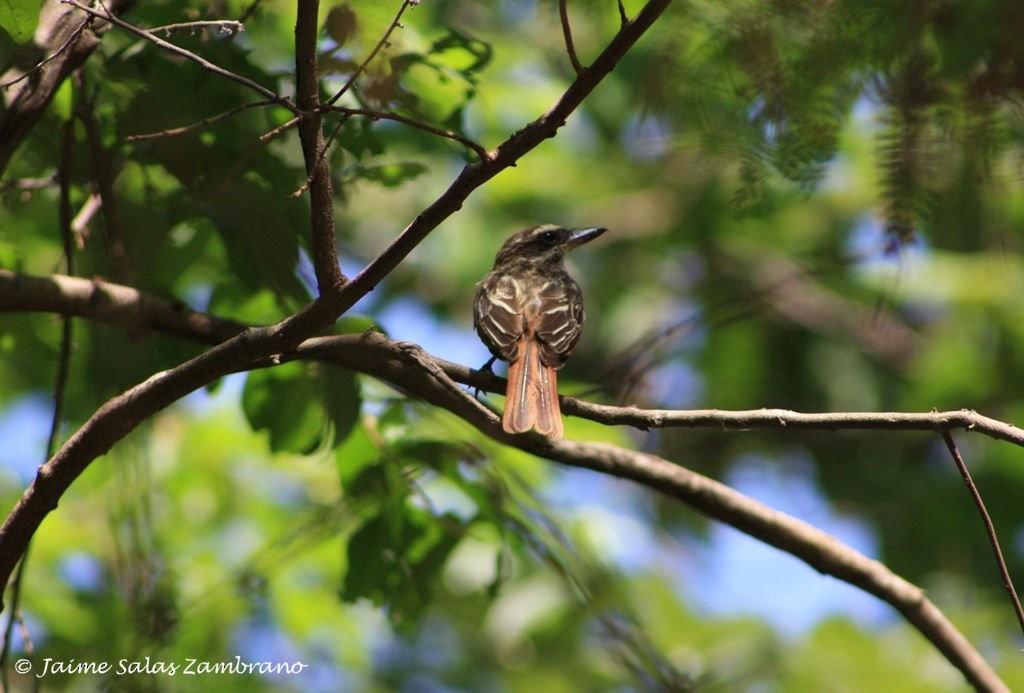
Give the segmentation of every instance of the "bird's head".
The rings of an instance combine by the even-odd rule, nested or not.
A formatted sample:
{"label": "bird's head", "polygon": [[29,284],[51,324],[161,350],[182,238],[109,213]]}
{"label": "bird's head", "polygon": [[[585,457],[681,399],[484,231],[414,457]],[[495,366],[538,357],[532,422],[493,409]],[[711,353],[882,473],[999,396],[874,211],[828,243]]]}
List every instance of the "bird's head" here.
{"label": "bird's head", "polygon": [[545,224],[520,231],[509,238],[498,253],[495,264],[500,265],[524,261],[539,265],[560,265],[566,252],[603,234],[607,229],[603,227],[596,227],[581,229],[568,229],[552,224]]}

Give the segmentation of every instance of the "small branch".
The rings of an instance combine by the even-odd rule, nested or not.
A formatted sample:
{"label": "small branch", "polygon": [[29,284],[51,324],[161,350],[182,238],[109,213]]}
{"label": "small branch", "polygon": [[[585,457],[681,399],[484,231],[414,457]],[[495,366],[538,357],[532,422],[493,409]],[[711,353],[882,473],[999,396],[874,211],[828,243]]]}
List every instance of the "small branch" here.
{"label": "small branch", "polygon": [[349,90],[382,48],[387,45],[391,35],[396,28],[402,28],[401,19],[405,11],[412,6],[418,5],[420,0],[404,0],[393,20],[372,50],[357,68],[346,82],[325,104],[333,105]]}
{"label": "small branch", "polygon": [[620,25],[624,26],[630,21],[622,0],[617,0],[617,7],[620,21]]}
{"label": "small branch", "polygon": [[61,0],[62,3],[67,4],[96,17],[103,19],[144,39],[171,53],[195,62],[205,70],[241,84],[263,96],[270,101],[294,112],[298,109],[290,100],[257,83],[250,79],[214,64],[199,55],[171,43],[146,30],[142,29],[120,19],[105,8],[101,11],[82,4],[76,0]]}
{"label": "small branch", "polygon": [[317,48],[319,31],[318,14],[319,0],[299,0],[295,29],[296,69],[296,102],[302,112],[298,126],[306,167],[311,198],[311,209],[310,213],[313,263],[321,296],[337,291],[347,280],[341,272],[338,262],[333,205],[334,201],[333,183],[325,156],[327,149],[324,139],[320,107],[320,85]]}
{"label": "small branch", "polygon": [[[34,64],[35,77],[30,80],[22,80],[8,86],[5,96],[6,107],[0,113],[0,173],[5,171],[13,154],[47,109],[54,95],[65,79],[91,55],[100,44],[100,36],[110,24],[95,26],[92,17],[81,12],[61,7],[61,0],[45,0],[40,13],[40,22],[35,33],[37,40],[16,49],[8,64]],[[114,14],[130,4],[132,0],[109,0],[110,13]],[[36,53],[39,49],[52,57],[41,64],[36,63]],[[21,75],[17,68],[12,68],[6,75]]]}
{"label": "small branch", "polygon": [[456,132],[439,128],[393,112],[359,108],[353,108],[333,106],[324,106],[321,110],[326,112],[339,113],[345,116],[364,116],[376,120],[386,120],[398,122],[437,136],[452,140],[475,152],[481,161],[486,161],[490,155],[484,147],[472,140]]}
{"label": "small branch", "polygon": [[100,210],[102,206],[102,202],[100,196],[95,193],[91,193],[82,205],[77,215],[73,218],[71,226],[78,244],[79,249],[84,247],[85,239],[88,235],[88,228],[89,224],[93,218]]}
{"label": "small branch", "polygon": [[216,29],[220,34],[231,35],[245,31],[245,26],[241,21],[229,20],[201,20],[189,22],[169,24],[149,29],[151,33],[161,32],[170,34],[177,31],[186,30],[193,32],[207,28],[211,28]]}
{"label": "small branch", "polygon": [[296,126],[300,122],[301,118],[296,116],[263,134],[258,138],[261,143],[265,143],[279,136],[289,129]]}
{"label": "small branch", "polygon": [[151,133],[131,135],[125,137],[125,142],[135,142],[179,136],[200,130],[204,128],[230,118],[249,109],[275,105],[272,100],[263,100],[241,105],[216,115],[198,121],[190,125],[167,129]]}
{"label": "small branch", "polygon": [[56,178],[52,176],[50,177],[9,179],[0,182],[0,191],[4,191],[12,189],[19,190],[33,190],[49,188],[56,185]]}
{"label": "small branch", "polygon": [[942,430],[941,435],[965,483],[982,519],[988,539],[991,545],[1004,586],[1008,593],[1012,603],[1022,631],[1024,631],[1024,609],[1016,592],[1000,546],[995,528],[977,488],[949,430]]}
{"label": "small branch", "polygon": [[41,70],[49,63],[62,56],[81,36],[84,31],[89,25],[89,20],[79,24],[56,50],[41,60],[31,68],[19,76],[8,81],[0,84],[0,90],[5,90]]}
{"label": "small branch", "polygon": [[0,269],[0,312],[41,311],[81,317],[126,327],[156,331],[206,344],[218,344],[242,332],[248,326],[232,321],[218,318],[194,311],[181,303],[168,300],[125,286],[103,281],[67,276],[34,277]]}
{"label": "small branch", "polygon": [[1011,424],[993,419],[969,410],[960,410],[922,413],[888,412],[842,412],[808,413],[782,409],[761,409],[745,411],[701,410],[657,410],[607,406],[564,397],[566,411],[608,425],[628,425],[643,430],[679,427],[695,428],[704,427],[738,430],[757,428],[778,429],[835,430],[948,430],[960,428],[980,433],[1024,447],[1024,430]]}
{"label": "small branch", "polygon": [[573,68],[577,75],[581,72],[583,68],[577,56],[574,45],[567,5],[567,0],[559,0],[559,14],[567,53]]}

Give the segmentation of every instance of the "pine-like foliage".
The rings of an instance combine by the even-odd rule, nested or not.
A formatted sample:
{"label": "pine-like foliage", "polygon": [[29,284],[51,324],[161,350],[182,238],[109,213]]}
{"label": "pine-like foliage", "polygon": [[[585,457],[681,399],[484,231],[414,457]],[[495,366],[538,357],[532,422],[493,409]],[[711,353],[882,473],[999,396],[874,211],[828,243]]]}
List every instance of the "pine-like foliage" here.
{"label": "pine-like foliage", "polygon": [[999,160],[1018,155],[1022,136],[1019,102],[1024,81],[1024,51],[1018,38],[1024,25],[1024,13],[1015,2],[965,3],[854,1],[823,3],[778,0],[764,3],[730,2],[717,4],[713,10],[698,2],[677,7],[672,29],[662,32],[659,45],[647,53],[652,79],[640,81],[641,95],[651,110],[672,121],[683,144],[696,135],[708,151],[736,156],[740,163],[735,201],[745,208],[766,202],[772,177],[786,179],[805,189],[817,185],[839,153],[840,135],[856,113],[874,122],[879,217],[895,243],[903,243],[919,233],[933,234],[938,202],[969,215]]}

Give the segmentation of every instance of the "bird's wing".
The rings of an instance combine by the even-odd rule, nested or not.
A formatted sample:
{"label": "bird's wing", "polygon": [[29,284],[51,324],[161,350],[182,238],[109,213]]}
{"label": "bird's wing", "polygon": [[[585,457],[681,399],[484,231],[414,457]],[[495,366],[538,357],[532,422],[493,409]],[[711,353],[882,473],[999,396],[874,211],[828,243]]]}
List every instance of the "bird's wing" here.
{"label": "bird's wing", "polygon": [[563,364],[579,340],[585,318],[581,291],[577,283],[567,275],[563,275],[561,279],[548,281],[537,293],[539,304],[534,325],[536,337],[541,346],[540,357],[543,364],[556,369]]}
{"label": "bird's wing", "polygon": [[508,274],[491,274],[479,283],[474,300],[474,326],[484,342],[494,354],[507,361],[514,361],[517,357],[517,344],[525,329],[522,311],[522,294],[516,281]]}

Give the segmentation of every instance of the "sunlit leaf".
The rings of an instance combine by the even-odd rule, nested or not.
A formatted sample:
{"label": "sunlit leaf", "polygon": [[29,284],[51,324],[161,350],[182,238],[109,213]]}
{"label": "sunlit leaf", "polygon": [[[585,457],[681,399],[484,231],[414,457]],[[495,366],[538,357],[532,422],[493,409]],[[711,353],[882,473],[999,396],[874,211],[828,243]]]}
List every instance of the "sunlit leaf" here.
{"label": "sunlit leaf", "polygon": [[0,0],[0,28],[6,31],[16,43],[24,43],[31,39],[38,21],[40,4],[37,0]]}

